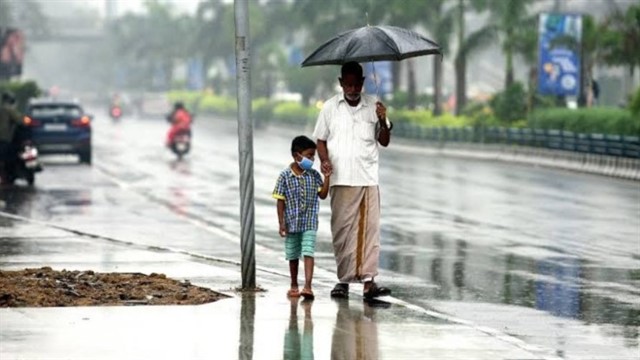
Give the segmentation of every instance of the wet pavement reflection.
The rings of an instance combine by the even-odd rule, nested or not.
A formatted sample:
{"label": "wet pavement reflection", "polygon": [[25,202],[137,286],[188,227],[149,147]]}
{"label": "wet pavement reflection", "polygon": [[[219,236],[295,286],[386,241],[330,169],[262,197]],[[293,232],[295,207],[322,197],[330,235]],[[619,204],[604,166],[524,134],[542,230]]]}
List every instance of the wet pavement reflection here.
{"label": "wet pavement reflection", "polygon": [[[289,323],[284,335],[283,358],[288,360],[301,359],[307,360],[314,359],[313,334],[313,322],[312,311],[313,301],[309,300],[305,300],[301,301],[297,298],[290,298],[290,308]],[[299,309],[304,313],[301,317],[303,324],[301,329],[299,326],[299,320],[298,315]]]}
{"label": "wet pavement reflection", "polygon": [[255,312],[255,293],[244,293],[240,295],[242,299],[241,305],[240,322],[240,337],[238,353],[238,359],[245,360],[253,360]]}

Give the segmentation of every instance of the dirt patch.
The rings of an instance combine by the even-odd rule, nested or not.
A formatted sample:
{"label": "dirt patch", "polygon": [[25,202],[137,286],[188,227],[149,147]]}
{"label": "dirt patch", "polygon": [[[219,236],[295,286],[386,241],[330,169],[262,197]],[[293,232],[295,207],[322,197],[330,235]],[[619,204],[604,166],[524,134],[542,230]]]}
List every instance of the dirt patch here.
{"label": "dirt patch", "polygon": [[208,289],[192,285],[187,281],[182,282],[168,278],[163,274],[153,273],[149,275],[138,273],[98,273],[91,271],[60,271],[52,270],[49,266],[38,269],[28,269],[16,271],[0,271],[0,307],[54,307],[77,306],[152,305],[195,305],[213,302],[228,297]]}

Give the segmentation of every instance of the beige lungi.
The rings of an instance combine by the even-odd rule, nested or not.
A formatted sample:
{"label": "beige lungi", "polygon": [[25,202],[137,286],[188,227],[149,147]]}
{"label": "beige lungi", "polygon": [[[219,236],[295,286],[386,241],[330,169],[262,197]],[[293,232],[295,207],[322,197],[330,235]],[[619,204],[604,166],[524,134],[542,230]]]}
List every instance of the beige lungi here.
{"label": "beige lungi", "polygon": [[346,283],[372,280],[378,273],[378,265],[380,241],[380,201],[378,186],[332,186],[330,190],[331,202],[331,228],[333,240],[333,245],[337,268],[337,275],[340,282]]}

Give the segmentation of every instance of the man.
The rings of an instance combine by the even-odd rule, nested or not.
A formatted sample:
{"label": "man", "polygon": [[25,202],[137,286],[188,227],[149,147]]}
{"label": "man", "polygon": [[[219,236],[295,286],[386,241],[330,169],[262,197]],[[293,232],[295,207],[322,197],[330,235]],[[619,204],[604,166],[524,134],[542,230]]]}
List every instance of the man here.
{"label": "man", "polygon": [[7,182],[7,172],[8,164],[13,160],[14,152],[11,145],[15,133],[15,129],[22,124],[22,119],[14,108],[15,104],[15,99],[10,93],[3,93],[1,98],[0,107],[0,181],[3,183]]}
{"label": "man", "polygon": [[349,282],[364,282],[363,296],[368,299],[392,293],[388,288],[378,286],[373,279],[378,273],[378,267],[380,236],[380,207],[378,183],[378,145],[388,146],[391,134],[391,123],[386,119],[386,107],[374,97],[361,93],[364,82],[362,67],[357,62],[349,62],[342,66],[339,82],[344,92],[328,100],[323,107],[318,118],[314,133],[317,140],[318,153],[323,171],[333,172],[330,191],[331,201],[331,228],[339,282],[330,293],[333,298],[348,298]]}
{"label": "man", "polygon": [[184,130],[190,131],[191,124],[192,120],[192,116],[185,108],[183,102],[176,102],[174,105],[174,109],[172,113],[168,116],[168,120],[171,122],[172,126],[169,131],[167,135],[166,145],[171,146],[175,137],[179,131]]}

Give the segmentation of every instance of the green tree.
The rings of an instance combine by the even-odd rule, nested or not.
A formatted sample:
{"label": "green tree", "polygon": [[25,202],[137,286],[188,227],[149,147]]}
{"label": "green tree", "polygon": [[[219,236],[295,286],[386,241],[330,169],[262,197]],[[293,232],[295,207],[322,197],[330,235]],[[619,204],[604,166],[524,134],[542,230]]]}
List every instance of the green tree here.
{"label": "green tree", "polygon": [[454,61],[456,90],[456,105],[455,114],[461,114],[466,105],[467,65],[467,58],[495,41],[498,35],[497,26],[486,26],[470,34],[466,33],[465,22],[466,24],[465,16],[469,10],[480,13],[488,9],[491,0],[457,0],[455,18],[455,26],[457,42],[458,46]]}
{"label": "green tree", "polygon": [[533,48],[526,42],[531,39],[531,27],[527,25],[535,23],[535,18],[528,15],[528,7],[534,0],[511,0],[507,1],[499,0],[490,0],[482,1],[480,0],[474,3],[475,7],[480,11],[485,10],[489,10],[489,20],[487,25],[467,37],[462,46],[460,52],[468,57],[470,53],[497,39],[501,43],[506,62],[505,67],[505,88],[509,88],[514,83],[514,56],[519,52],[532,53],[529,51],[535,51],[535,45]]}
{"label": "green tree", "polygon": [[[610,65],[627,67],[630,79],[634,78],[635,67],[640,66],[640,25],[640,3],[629,7],[625,12],[618,8],[610,15],[606,19],[602,28],[602,55],[604,62]],[[627,94],[631,94],[632,87],[626,88]]]}
{"label": "green tree", "polygon": [[[196,12],[195,23],[196,29],[195,36],[190,44],[190,49],[192,54],[202,57],[203,65],[206,73],[210,68],[216,59],[221,59],[228,62],[230,57],[234,55],[234,41],[235,31],[233,5],[221,0],[206,0],[199,4]],[[221,89],[215,89],[217,92]]]}
{"label": "green tree", "polygon": [[[449,44],[454,31],[454,22],[456,14],[456,8],[452,6],[447,8],[445,6],[448,0],[433,0],[425,3],[429,8],[424,10],[424,25],[434,37],[434,39],[440,46],[441,51],[443,55],[448,53],[449,48]],[[434,83],[433,106],[433,113],[439,116],[442,112],[442,97],[443,77],[442,56],[433,56],[433,79]]]}
{"label": "green tree", "polygon": [[127,68],[132,76],[132,82],[134,86],[151,87],[155,85],[152,81],[154,73],[157,69],[161,69],[166,76],[168,85],[172,82],[172,75],[174,66],[177,60],[184,60],[191,56],[188,39],[190,34],[193,30],[192,22],[187,15],[176,16],[172,7],[156,1],[145,2],[146,14],[140,15],[128,14],[116,20],[111,24],[108,32],[110,36],[109,42],[113,48],[113,55],[120,66]]}

